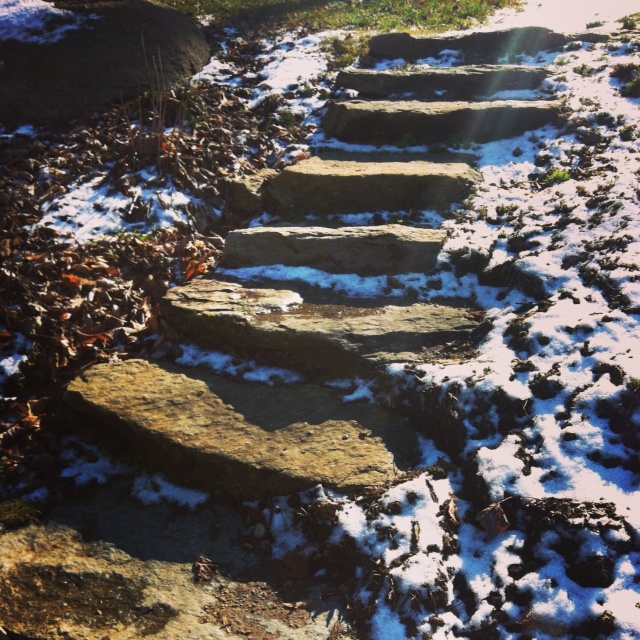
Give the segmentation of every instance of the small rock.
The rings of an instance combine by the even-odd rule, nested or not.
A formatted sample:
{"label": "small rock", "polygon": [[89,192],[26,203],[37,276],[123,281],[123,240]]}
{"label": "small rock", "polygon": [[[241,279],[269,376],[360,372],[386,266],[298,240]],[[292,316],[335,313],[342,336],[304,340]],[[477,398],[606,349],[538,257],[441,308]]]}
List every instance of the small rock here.
{"label": "small rock", "polygon": [[262,540],[266,537],[267,531],[266,527],[261,523],[258,523],[255,527],[253,531],[253,537],[258,541]]}

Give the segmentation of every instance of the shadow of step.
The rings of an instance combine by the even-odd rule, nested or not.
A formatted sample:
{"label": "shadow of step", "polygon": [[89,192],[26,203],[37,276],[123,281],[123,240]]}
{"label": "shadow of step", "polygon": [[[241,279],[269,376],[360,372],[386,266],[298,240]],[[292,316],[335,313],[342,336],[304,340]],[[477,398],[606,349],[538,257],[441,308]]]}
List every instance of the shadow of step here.
{"label": "shadow of step", "polygon": [[262,384],[237,382],[202,372],[138,360],[121,362],[97,365],[73,380],[65,396],[66,405],[89,420],[98,422],[128,454],[153,471],[161,471],[177,482],[210,492],[222,492],[236,499],[250,499],[295,493],[318,484],[343,492],[359,491],[369,485],[382,483],[393,477],[396,468],[406,468],[417,461],[416,434],[404,425],[403,419],[381,408],[363,404],[343,404],[339,394],[330,389],[309,384],[282,388],[272,388]]}
{"label": "shadow of step", "polygon": [[432,269],[446,238],[446,232],[437,230],[414,228],[396,224],[375,226],[331,228],[317,227],[260,227],[233,231],[228,234],[220,266],[226,269],[234,269],[275,265],[303,266],[333,273],[354,273],[361,276],[391,275],[414,272],[424,273]]}
{"label": "shadow of step", "polygon": [[481,175],[465,163],[436,163],[417,160],[406,162],[364,162],[356,160],[337,160],[314,157],[289,167],[278,173],[268,170],[244,180],[228,183],[228,206],[231,213],[240,218],[255,216],[266,210],[286,220],[294,220],[310,214],[323,215],[388,211],[407,211],[412,208],[421,209],[447,208],[452,202],[464,200],[474,185],[481,181]]}
{"label": "shadow of step", "polygon": [[483,97],[489,97],[501,91],[536,90],[549,75],[548,69],[531,67],[480,65],[445,68],[426,68],[415,71],[382,71],[350,70],[340,71],[335,82],[337,86],[358,91],[361,96],[368,98],[386,98],[396,95],[411,95],[424,100],[473,100]]}
{"label": "shadow of step", "polygon": [[569,35],[555,32],[543,27],[522,27],[509,29],[492,31],[479,31],[457,35],[415,37],[407,33],[393,33],[374,36],[369,43],[369,52],[372,57],[388,59],[402,58],[411,61],[431,57],[436,57],[444,50],[461,51],[468,60],[495,62],[503,58],[510,59],[521,54],[534,55],[545,50],[557,50],[569,42],[576,40],[595,42],[602,42],[608,40],[606,35],[591,32]]}
{"label": "shadow of step", "polygon": [[359,100],[329,103],[323,124],[326,135],[345,142],[377,144],[397,144],[411,140],[411,144],[426,144],[446,142],[488,142],[512,137],[559,121],[561,103],[553,101],[501,101],[479,102],[361,101]]}
{"label": "shadow of step", "polygon": [[183,340],[194,343],[206,349],[235,349],[257,359],[300,371],[311,377],[377,375],[390,364],[400,362],[419,362],[424,350],[456,340],[467,340],[479,321],[464,308],[437,304],[398,302],[392,305],[379,301],[374,305],[351,300],[347,303],[335,295],[335,304],[302,302],[299,295],[290,290],[246,287],[238,283],[203,279],[169,290],[162,304],[163,314],[168,324]]}

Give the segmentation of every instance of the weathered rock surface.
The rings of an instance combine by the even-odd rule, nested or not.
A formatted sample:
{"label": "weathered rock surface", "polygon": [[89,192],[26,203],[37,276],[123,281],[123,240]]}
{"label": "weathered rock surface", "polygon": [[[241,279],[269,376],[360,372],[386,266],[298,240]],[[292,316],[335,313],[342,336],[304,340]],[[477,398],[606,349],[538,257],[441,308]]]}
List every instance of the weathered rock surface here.
{"label": "weathered rock surface", "polygon": [[170,290],[162,303],[166,320],[185,340],[194,342],[206,348],[233,347],[268,356],[269,360],[279,362],[286,366],[298,366],[310,374],[342,376],[356,374],[373,374],[388,363],[419,360],[421,349],[465,337],[478,325],[463,308],[425,303],[379,306],[351,306],[347,304],[293,304],[297,298],[291,291],[245,288],[239,284],[202,279]]}
{"label": "weathered rock surface", "polygon": [[109,0],[104,2],[70,5],[74,12],[84,15],[97,15],[95,19],[87,20],[83,27],[69,31],[59,41],[42,44],[37,44],[12,40],[0,41],[0,122],[6,125],[47,122],[58,119],[71,119],[115,103],[134,98],[150,88],[174,87],[202,68],[209,58],[209,48],[195,20],[169,7],[142,0],[121,1]]}
{"label": "weathered rock surface", "polygon": [[[45,526],[37,524],[0,535],[0,623],[8,638],[95,640],[128,640],[145,637],[167,640],[187,638],[197,640],[247,637],[241,630],[250,630],[256,638],[276,637],[291,640],[326,640],[331,632],[330,618],[338,612],[320,602],[317,595],[304,589],[294,600],[304,599],[309,607],[294,615],[282,600],[292,595],[284,593],[280,596],[259,579],[238,580],[227,577],[229,570],[235,571],[227,561],[230,556],[241,556],[240,564],[260,564],[270,568],[273,578],[278,570],[264,554],[243,553],[231,538],[237,535],[242,522],[238,516],[223,509],[196,514],[182,512],[179,518],[165,506],[143,507],[126,496],[103,488],[100,494],[73,501],[68,500],[61,515]],[[210,583],[195,583],[192,565],[204,551],[226,574],[216,573]],[[137,539],[147,556],[142,559],[127,549],[132,539]],[[168,553],[150,557],[148,551],[161,547]],[[108,538],[95,538],[106,527]],[[241,623],[233,617],[236,610],[242,612]]]}
{"label": "weathered rock surface", "polygon": [[227,190],[226,194],[229,212],[241,219],[258,216],[265,211],[265,207],[263,195],[263,190],[269,182],[279,174],[276,170],[270,169],[264,169],[253,175],[244,176],[240,179],[228,180],[226,184]]}
{"label": "weathered rock surface", "polygon": [[472,32],[464,35],[415,37],[407,33],[392,33],[375,36],[369,42],[370,55],[391,59],[403,58],[410,60],[438,56],[441,51],[446,50],[462,51],[469,58],[493,62],[501,58],[524,54],[533,55],[543,50],[558,49],[570,41],[570,36],[552,31],[542,27],[523,27],[487,32]]}
{"label": "weathered rock surface", "polygon": [[354,273],[365,276],[389,275],[412,272],[424,273],[432,268],[446,238],[445,231],[415,228],[394,224],[388,225],[332,229],[320,227],[262,227],[233,231],[227,235],[221,263],[222,268],[236,268],[282,264],[288,266],[306,266],[333,273]]}
{"label": "weathered rock surface", "polygon": [[455,201],[464,199],[473,185],[481,181],[481,175],[464,163],[439,164],[417,161],[406,163],[390,162],[378,163],[326,160],[312,158],[283,170],[275,179],[270,181],[265,191],[265,203],[267,210],[288,219],[307,214],[325,215],[329,214],[408,210],[412,208],[435,208],[447,206]]}
{"label": "weathered rock surface", "polygon": [[408,459],[412,462],[416,450],[415,435],[399,417],[371,405],[353,404],[343,405],[334,390],[313,385],[273,388],[257,383],[240,383],[213,375],[133,360],[96,366],[72,382],[65,396],[66,404],[113,431],[113,436],[153,469],[162,469],[176,481],[208,491],[222,491],[240,500],[294,493],[318,484],[346,492],[383,482],[393,475],[394,466],[406,468]]}
{"label": "weathered rock surface", "polygon": [[322,215],[384,211],[406,211],[412,208],[434,208],[445,207],[466,197],[473,186],[481,181],[481,174],[469,166],[471,158],[462,154],[352,154],[336,152],[323,152],[319,155],[286,168],[280,173],[267,169],[228,183],[227,199],[229,213],[239,219],[254,217],[265,211],[275,214],[286,220],[295,220],[309,214]]}
{"label": "weathered rock surface", "polygon": [[515,136],[557,121],[560,111],[559,103],[551,101],[502,101],[476,102],[366,101],[355,100],[346,102],[334,102],[329,104],[323,123],[326,134],[346,142],[363,143],[372,142],[395,144],[410,139],[412,143],[462,142],[473,141],[481,143]]}
{"label": "weathered rock surface", "polygon": [[453,100],[472,100],[479,97],[488,97],[500,91],[511,90],[535,90],[550,73],[544,68],[511,66],[479,65],[447,68],[427,68],[417,71],[380,71],[350,70],[340,71],[336,79],[336,85],[358,91],[363,97],[382,98],[394,95],[411,94],[422,99],[433,100],[442,100],[442,91],[446,92],[446,98]]}

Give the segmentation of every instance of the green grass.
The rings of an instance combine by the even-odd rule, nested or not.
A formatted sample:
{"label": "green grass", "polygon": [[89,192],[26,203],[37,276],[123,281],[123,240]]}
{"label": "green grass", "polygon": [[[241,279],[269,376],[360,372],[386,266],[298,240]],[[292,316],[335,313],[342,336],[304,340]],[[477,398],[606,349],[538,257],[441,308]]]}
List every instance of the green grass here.
{"label": "green grass", "polygon": [[413,2],[409,0],[226,0],[161,0],[166,4],[190,14],[200,16],[211,15],[218,24],[241,27],[280,27],[291,28],[302,26],[315,30],[352,27],[362,29],[390,30],[395,29],[416,29],[431,31],[468,28],[476,20],[483,21],[494,11],[501,8],[519,5],[518,0],[424,0]]}
{"label": "green grass", "polygon": [[632,15],[625,16],[618,21],[622,24],[622,28],[629,30],[634,30],[640,20],[640,13],[630,14]]}
{"label": "green grass", "polygon": [[546,173],[540,182],[541,188],[546,188],[560,184],[567,181],[571,179],[571,175],[568,171],[556,168],[552,168]]}
{"label": "green grass", "polygon": [[9,529],[13,529],[21,527],[33,522],[38,521],[39,512],[31,503],[18,500],[9,500],[4,502],[0,502],[0,524]]}

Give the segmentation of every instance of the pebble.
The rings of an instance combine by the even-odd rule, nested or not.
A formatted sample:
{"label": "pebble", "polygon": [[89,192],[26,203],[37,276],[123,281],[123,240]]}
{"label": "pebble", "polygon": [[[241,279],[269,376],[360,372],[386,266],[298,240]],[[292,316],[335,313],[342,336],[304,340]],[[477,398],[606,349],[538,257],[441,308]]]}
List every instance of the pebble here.
{"label": "pebble", "polygon": [[267,532],[266,528],[262,523],[258,523],[255,527],[253,531],[253,537],[257,540],[263,540],[266,536]]}

